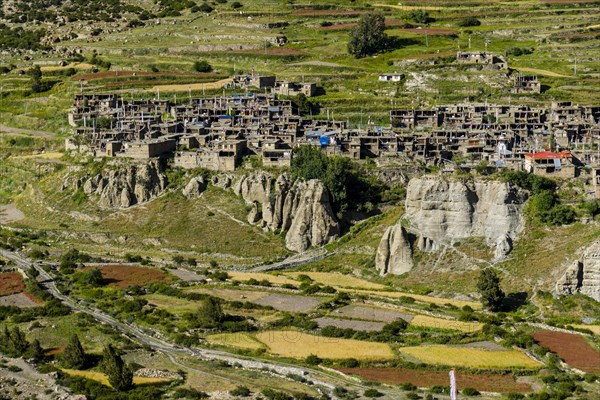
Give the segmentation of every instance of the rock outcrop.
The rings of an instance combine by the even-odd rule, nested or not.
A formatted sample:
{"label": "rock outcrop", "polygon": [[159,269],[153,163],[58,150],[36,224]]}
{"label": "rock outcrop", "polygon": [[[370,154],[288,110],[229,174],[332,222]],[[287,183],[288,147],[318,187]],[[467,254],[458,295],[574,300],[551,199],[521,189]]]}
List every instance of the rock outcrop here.
{"label": "rock outcrop", "polygon": [[413,264],[411,247],[406,230],[399,224],[388,228],[384,234],[378,247],[376,255],[376,267],[382,276],[389,274],[399,275],[408,272],[412,269]]}
{"label": "rock outcrop", "polygon": [[556,285],[556,292],[560,295],[570,295],[578,292],[588,296],[600,302],[600,240],[598,240],[586,250],[581,258],[569,266],[565,273],[558,281]]}
{"label": "rock outcrop", "polygon": [[199,176],[191,179],[182,191],[182,193],[186,198],[191,199],[199,197],[202,192],[206,189],[207,185],[203,176]]}
{"label": "rock outcrop", "polygon": [[283,174],[276,178],[271,174],[263,172],[257,172],[240,178],[233,186],[234,193],[242,197],[248,204],[252,206],[248,216],[249,223],[258,224],[266,230],[275,231],[286,231],[286,247],[291,250],[298,251],[303,251],[313,246],[321,246],[335,239],[339,233],[339,225],[334,216],[331,206],[328,193],[322,182],[318,180],[300,181],[293,182],[287,174]]}
{"label": "rock outcrop", "polygon": [[501,259],[512,250],[512,242],[518,235],[523,225],[522,209],[528,196],[527,192],[517,187],[498,181],[476,180],[463,180],[451,177],[433,176],[426,176],[410,180],[407,188],[406,209],[405,218],[409,221],[411,229],[420,237],[417,242],[420,250],[427,251],[435,251],[442,245],[446,245],[470,237],[483,237],[490,246],[496,245],[496,258]]}
{"label": "rock outcrop", "polygon": [[91,177],[83,182],[83,190],[86,195],[97,195],[99,206],[107,208],[125,208],[152,200],[163,192],[167,185],[167,180],[161,164],[159,160],[152,160],[147,162],[131,163],[117,166],[115,169],[105,170],[96,175]]}

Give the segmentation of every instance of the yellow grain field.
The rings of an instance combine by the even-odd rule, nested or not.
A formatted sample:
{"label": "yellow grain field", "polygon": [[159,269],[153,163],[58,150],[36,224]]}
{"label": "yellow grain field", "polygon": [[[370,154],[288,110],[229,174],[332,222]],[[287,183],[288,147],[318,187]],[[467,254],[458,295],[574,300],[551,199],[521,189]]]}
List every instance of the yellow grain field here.
{"label": "yellow grain field", "polygon": [[[110,386],[107,375],[103,373],[95,371],[87,371],[67,369],[62,369],[63,372],[69,375],[79,377],[96,381],[106,386]],[[136,385],[140,385],[167,382],[171,379],[161,378],[157,378],[139,377],[133,376],[133,383]]]}
{"label": "yellow grain field", "polygon": [[228,272],[229,276],[234,280],[239,281],[246,281],[250,279],[255,279],[259,281],[263,280],[267,280],[271,283],[276,285],[289,284],[297,285],[298,282],[288,278],[284,276],[268,274],[269,273],[263,273],[241,272],[232,271]]}
{"label": "yellow grain field", "polygon": [[237,332],[235,333],[224,333],[211,335],[206,337],[206,340],[210,343],[222,345],[241,349],[256,350],[260,349],[265,348],[265,345],[261,342],[248,333]]}
{"label": "yellow grain field", "polygon": [[188,84],[181,84],[163,85],[155,86],[149,89],[145,89],[148,91],[155,92],[159,90],[162,92],[181,92],[191,90],[204,90],[219,89],[232,81],[231,77],[220,81],[202,83]]}
{"label": "yellow grain field", "polygon": [[576,325],[571,325],[575,328],[582,329],[586,329],[591,331],[595,334],[593,335],[599,335],[600,337],[600,325],[589,325],[580,324]]}
{"label": "yellow grain field", "polygon": [[386,286],[348,275],[335,273],[319,272],[298,272],[296,273],[288,273],[287,275],[294,278],[301,274],[309,276],[310,278],[319,283],[324,285],[328,285],[336,287],[353,288],[363,289],[378,290],[385,289]]}
{"label": "yellow grain field", "polygon": [[451,304],[457,307],[461,308],[466,305],[470,306],[474,309],[481,309],[482,307],[481,303],[476,302],[461,300],[442,298],[434,297],[432,296],[420,295],[402,292],[381,291],[354,289],[341,289],[344,291],[354,293],[378,296],[390,298],[413,297],[416,301],[442,305],[447,304]]}
{"label": "yellow grain field", "polygon": [[456,366],[478,368],[525,368],[532,369],[541,367],[541,364],[518,351],[514,350],[492,351],[473,348],[463,348],[444,345],[432,345],[428,346],[405,347],[399,349],[400,353],[405,354],[417,359],[422,362],[430,364]]}
{"label": "yellow grain field", "polygon": [[483,326],[483,324],[476,322],[466,322],[454,320],[451,320],[422,315],[416,315],[410,322],[411,325],[431,328],[446,329],[457,330],[463,332],[473,332],[481,330]]}
{"label": "yellow grain field", "polygon": [[304,358],[312,354],[322,358],[336,359],[353,358],[361,360],[385,360],[394,358],[394,354],[390,346],[386,344],[347,339],[325,337],[308,334],[303,332],[287,330],[280,331],[268,331],[259,333],[255,336],[268,347],[270,353],[287,357],[296,358]]}

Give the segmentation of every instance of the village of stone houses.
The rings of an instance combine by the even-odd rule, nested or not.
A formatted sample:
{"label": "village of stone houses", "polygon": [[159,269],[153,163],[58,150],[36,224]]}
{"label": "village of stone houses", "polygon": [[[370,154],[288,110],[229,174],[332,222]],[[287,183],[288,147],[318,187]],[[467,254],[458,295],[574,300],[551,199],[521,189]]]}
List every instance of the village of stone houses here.
{"label": "village of stone houses", "polygon": [[127,400],[150,399],[356,400],[379,399],[597,400],[600,389],[600,3],[596,0],[420,0],[368,2],[364,0],[95,0],[0,0],[0,400]]}

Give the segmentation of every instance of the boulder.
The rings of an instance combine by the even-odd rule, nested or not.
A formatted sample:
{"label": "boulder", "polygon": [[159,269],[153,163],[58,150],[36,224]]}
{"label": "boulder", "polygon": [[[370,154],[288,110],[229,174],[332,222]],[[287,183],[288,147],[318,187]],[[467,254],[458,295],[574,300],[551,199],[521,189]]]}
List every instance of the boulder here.
{"label": "boulder", "polygon": [[389,274],[398,275],[408,272],[412,269],[413,265],[412,255],[412,251],[406,230],[399,224],[388,228],[384,234],[377,249],[376,258],[376,267],[382,276]]}
{"label": "boulder", "polygon": [[572,263],[566,270],[563,276],[556,282],[556,292],[560,295],[568,295],[578,293],[582,293],[600,302],[600,241],[599,239],[585,250],[583,256],[578,260]]}
{"label": "boulder", "polygon": [[82,183],[84,193],[88,195],[94,195],[98,196],[98,203],[101,207],[110,208],[126,208],[136,204],[147,202],[153,199],[162,193],[167,188],[167,179],[162,166],[159,160],[151,160],[146,162],[136,162],[120,164],[114,169],[110,170],[105,170],[96,175],[89,178]]}
{"label": "boulder", "polygon": [[182,191],[182,193],[185,197],[189,199],[193,199],[199,197],[206,189],[207,185],[203,176],[199,176],[191,179]]}
{"label": "boulder", "polygon": [[418,248],[424,251],[434,251],[442,245],[447,245],[471,237],[484,237],[489,247],[501,243],[499,252],[504,256],[510,251],[512,241],[517,237],[523,226],[522,210],[528,195],[526,191],[503,182],[484,180],[465,180],[452,177],[432,176],[425,176],[410,180],[407,187],[406,208],[405,218],[409,221],[410,228],[419,235]]}
{"label": "boulder", "polygon": [[330,242],[339,236],[339,225],[333,216],[328,193],[323,183],[319,180],[313,179],[314,180],[296,182],[295,187],[296,204],[297,206],[293,215],[291,225],[286,235],[286,246],[288,249],[300,252],[305,250],[313,246],[321,246]]}
{"label": "boulder", "polygon": [[262,171],[250,174],[242,176],[232,187],[233,192],[242,197],[247,204],[251,206],[248,218],[249,223],[259,225],[268,231],[287,231],[286,240],[286,245],[290,250],[303,251],[312,246],[321,246],[330,242],[339,234],[339,226],[333,214],[327,190],[320,181],[294,181],[285,173],[277,177]]}

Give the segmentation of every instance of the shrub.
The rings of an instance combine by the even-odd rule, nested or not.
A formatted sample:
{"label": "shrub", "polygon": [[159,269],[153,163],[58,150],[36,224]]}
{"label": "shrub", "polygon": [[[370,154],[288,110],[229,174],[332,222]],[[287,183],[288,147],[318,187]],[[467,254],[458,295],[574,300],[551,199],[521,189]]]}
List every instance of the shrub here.
{"label": "shrub", "polygon": [[212,71],[213,69],[211,65],[206,61],[204,60],[200,60],[202,61],[196,61],[193,66],[194,70],[201,73],[207,73]]}
{"label": "shrub", "polygon": [[466,27],[479,26],[482,24],[481,23],[478,19],[473,16],[469,16],[460,20],[457,25],[461,27]]}
{"label": "shrub", "polygon": [[382,393],[377,390],[373,388],[371,388],[364,391],[363,394],[365,397],[374,398],[380,397],[383,396],[383,393]]}
{"label": "shrub", "polygon": [[232,3],[231,6],[232,9],[238,9],[244,6],[240,3],[241,2],[236,1]]}
{"label": "shrub", "polygon": [[411,383],[407,382],[408,383],[403,383],[399,386],[401,390],[412,391],[417,390],[417,386]]}
{"label": "shrub", "polygon": [[[206,3],[201,4],[203,5],[198,6],[198,10],[205,13],[210,13],[215,9]],[[206,71],[200,71],[203,72],[208,72]]]}
{"label": "shrub", "polygon": [[469,396],[475,396],[480,395],[480,393],[479,391],[475,389],[470,387],[467,387],[462,390],[462,394]]}
{"label": "shrub", "polygon": [[251,395],[251,390],[244,386],[237,386],[237,387],[229,392],[230,395],[238,397],[247,397]]}

